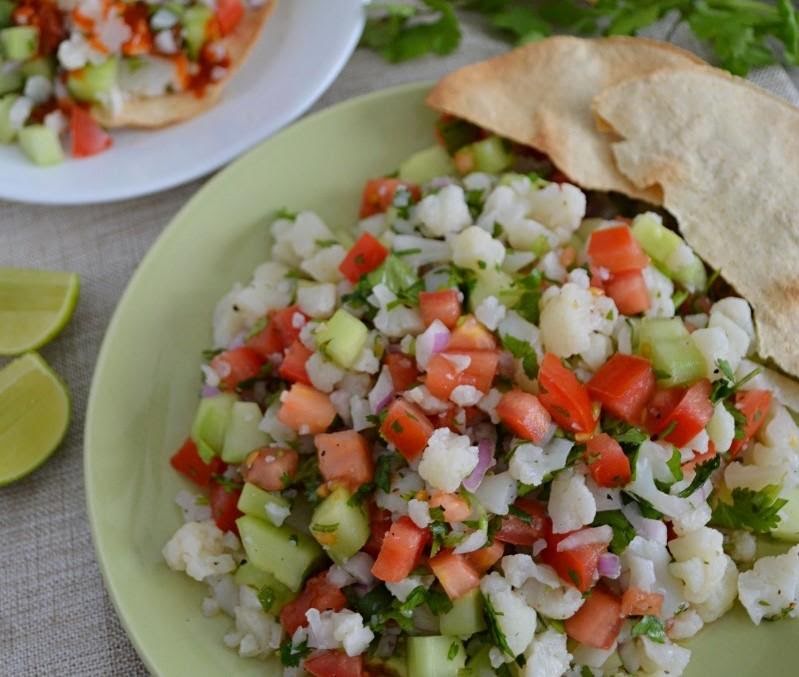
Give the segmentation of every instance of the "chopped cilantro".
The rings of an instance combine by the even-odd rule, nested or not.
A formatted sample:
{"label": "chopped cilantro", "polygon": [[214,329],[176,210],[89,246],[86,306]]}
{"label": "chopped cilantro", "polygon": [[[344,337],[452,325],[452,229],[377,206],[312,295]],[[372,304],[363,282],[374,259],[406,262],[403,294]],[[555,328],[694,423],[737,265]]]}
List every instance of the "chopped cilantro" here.
{"label": "chopped cilantro", "polygon": [[788,501],[779,497],[780,486],[775,485],[769,485],[758,491],[745,488],[735,488],[732,492],[732,504],[719,500],[714,507],[711,523],[716,526],[733,529],[746,529],[756,533],[763,534],[768,533],[776,528],[780,521],[779,512]]}
{"label": "chopped cilantro", "polygon": [[375,486],[374,482],[368,482],[360,485],[358,488],[347,501],[348,506],[353,507],[361,505],[366,499],[369,496],[374,492]]}
{"label": "chopped cilantro", "polygon": [[297,213],[290,210],[284,207],[277,210],[275,215],[275,219],[282,219],[293,220],[297,218]]}
{"label": "chopped cilantro", "polygon": [[307,641],[304,641],[297,646],[293,645],[291,639],[287,639],[280,645],[280,660],[282,665],[288,667],[298,667],[302,659],[309,654],[311,650],[308,646]]}
{"label": "chopped cilantro", "polygon": [[447,659],[451,661],[455,659],[460,651],[461,645],[459,641],[455,640],[451,644],[447,654]]}
{"label": "chopped cilantro", "polygon": [[276,595],[274,589],[267,585],[264,585],[258,592],[258,599],[265,613],[270,612],[275,601]]}
{"label": "chopped cilantro", "polygon": [[695,467],[695,475],[688,487],[679,492],[678,496],[682,498],[686,498],[690,496],[700,487],[705,483],[710,476],[720,465],[721,458],[718,454],[715,457]]}
{"label": "chopped cilantro", "polygon": [[205,361],[209,362],[215,357],[220,354],[224,352],[224,350],[220,348],[214,349],[206,349],[201,351],[202,356]]}
{"label": "chopped cilantro", "polygon": [[377,458],[374,480],[375,486],[387,493],[390,491],[390,480],[392,468],[392,456],[388,454],[384,454]]}
{"label": "chopped cilantro", "polygon": [[620,510],[612,510],[598,512],[592,524],[593,527],[607,525],[611,527],[613,531],[613,536],[609,548],[611,552],[617,555],[621,555],[625,550],[636,534],[634,527]]}
{"label": "chopped cilantro", "polygon": [[656,616],[644,616],[631,628],[631,637],[644,636],[657,643],[663,644],[666,640],[666,636],[664,627],[661,621]]}
{"label": "chopped cilantro", "polygon": [[524,371],[528,378],[532,379],[536,378],[538,371],[538,365],[537,356],[534,347],[527,342],[505,333],[502,337],[503,347],[510,351],[514,357],[521,360]]}
{"label": "chopped cilantro", "polygon": [[725,359],[718,359],[716,362],[717,369],[724,377],[714,382],[711,392],[711,402],[716,403],[726,399],[735,393],[746,383],[762,371],[762,367],[757,367],[743,377],[739,380],[735,382],[735,376],[730,364]]}
{"label": "chopped cilantro", "polygon": [[510,514],[521,520],[523,522],[528,525],[532,523],[532,518],[530,514],[521,509],[514,505],[510,505],[508,509]]}
{"label": "chopped cilantro", "polygon": [[493,644],[509,657],[515,657],[509,646],[505,635],[499,626],[498,617],[504,614],[495,610],[488,595],[481,594],[483,602],[484,615],[489,635],[493,642]]}

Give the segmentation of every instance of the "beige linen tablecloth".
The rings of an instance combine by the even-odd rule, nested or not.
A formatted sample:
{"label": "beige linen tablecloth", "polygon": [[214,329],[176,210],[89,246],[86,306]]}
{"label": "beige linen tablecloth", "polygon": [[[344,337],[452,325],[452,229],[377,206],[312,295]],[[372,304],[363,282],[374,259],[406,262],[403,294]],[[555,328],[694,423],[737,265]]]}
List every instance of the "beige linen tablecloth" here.
{"label": "beige linen tablecloth", "polygon": [[[150,197],[103,206],[53,208],[0,203],[0,265],[6,265],[77,271],[83,280],[80,303],[68,329],[42,353],[68,383],[73,395],[73,419],[67,438],[58,452],[41,470],[14,485],[0,489],[0,675],[19,677],[31,675],[142,675],[148,674],[127,638],[104,589],[96,561],[86,513],[82,469],[82,433],[89,386],[99,346],[112,313],[134,269],[168,221],[205,181],[199,181]],[[397,66],[388,65],[371,53],[358,52],[313,110],[318,110],[354,96],[403,82],[435,78],[455,67],[507,50],[507,45],[467,25],[464,42],[458,54],[445,58],[429,58]],[[753,74],[753,80],[799,105],[799,75],[775,67]],[[673,42],[695,49],[687,29],[674,30],[666,20],[649,32],[654,38],[672,34]]]}

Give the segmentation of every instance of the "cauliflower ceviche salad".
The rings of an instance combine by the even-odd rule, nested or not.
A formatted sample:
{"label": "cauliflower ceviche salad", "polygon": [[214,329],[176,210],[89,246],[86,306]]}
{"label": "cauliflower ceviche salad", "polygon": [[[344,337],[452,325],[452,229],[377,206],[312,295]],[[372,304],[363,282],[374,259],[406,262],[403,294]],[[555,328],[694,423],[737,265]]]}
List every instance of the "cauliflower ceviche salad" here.
{"label": "cauliflower ceviche salad", "polygon": [[169,566],[209,585],[202,612],[232,617],[224,643],[244,657],[280,659],[285,675],[520,676],[682,674],[691,658],[684,641],[740,603],[755,624],[799,615],[799,547],[758,559],[757,537],[799,541],[799,430],[768,370],[755,363],[756,339],[749,305],[723,285],[658,214],[623,205],[631,218],[620,218],[612,196],[584,194],[538,156],[454,119],[441,119],[441,144],[411,156],[394,176],[367,181],[355,235],[334,230],[312,212],[281,213],[272,225],[272,259],[220,301],[214,314],[214,345],[202,367],[205,386],[190,436],[170,464],[204,491],[179,493],[185,523],[162,550]]}

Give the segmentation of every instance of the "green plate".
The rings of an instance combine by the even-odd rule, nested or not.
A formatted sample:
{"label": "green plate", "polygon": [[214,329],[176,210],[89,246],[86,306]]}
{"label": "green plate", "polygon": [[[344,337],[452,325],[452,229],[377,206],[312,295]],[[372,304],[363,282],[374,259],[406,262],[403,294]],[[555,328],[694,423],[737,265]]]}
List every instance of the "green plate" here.
{"label": "green plate", "polygon": [[[232,622],[224,617],[204,618],[199,609],[206,587],[168,569],[161,558],[161,548],[182,521],[172,498],[186,485],[168,466],[168,459],[187,434],[198,398],[200,351],[210,345],[211,316],[215,303],[236,281],[248,278],[256,265],[269,257],[265,216],[282,207],[316,210],[331,226],[348,227],[355,223],[361,188],[366,179],[392,171],[411,153],[433,143],[433,114],[422,105],[428,85],[414,85],[384,91],[344,103],[299,122],[256,148],[213,179],[192,199],[165,230],[135,273],[110,325],[98,361],[89,403],[85,437],[85,469],[88,505],[98,557],[108,589],[130,637],[151,671],[163,677],[282,674],[260,662],[240,658],[221,643]],[[799,657],[796,622],[767,623],[755,629],[740,609],[690,643],[695,652],[688,675],[704,677],[759,674],[796,674]]]}

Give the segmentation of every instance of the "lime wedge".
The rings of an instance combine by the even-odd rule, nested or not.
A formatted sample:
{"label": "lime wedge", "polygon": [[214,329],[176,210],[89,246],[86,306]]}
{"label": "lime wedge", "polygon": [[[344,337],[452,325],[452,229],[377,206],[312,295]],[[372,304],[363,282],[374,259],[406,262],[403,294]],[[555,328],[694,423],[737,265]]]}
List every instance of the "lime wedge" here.
{"label": "lime wedge", "polygon": [[8,268],[0,268],[0,355],[16,355],[39,348],[54,338],[63,328],[72,316],[79,295],[79,277],[74,273]]}
{"label": "lime wedge", "polygon": [[0,372],[0,485],[7,484],[26,475],[35,469],[51,455],[63,438],[68,426],[70,414],[70,403],[67,388],[41,357],[35,353],[28,353],[5,366]]}

